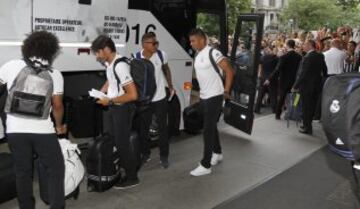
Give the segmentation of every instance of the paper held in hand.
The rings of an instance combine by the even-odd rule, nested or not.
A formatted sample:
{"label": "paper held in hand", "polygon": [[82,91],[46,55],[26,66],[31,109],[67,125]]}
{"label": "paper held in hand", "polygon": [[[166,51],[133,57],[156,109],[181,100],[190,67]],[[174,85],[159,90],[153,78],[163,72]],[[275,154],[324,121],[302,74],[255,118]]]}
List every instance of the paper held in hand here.
{"label": "paper held in hand", "polygon": [[91,89],[91,91],[89,91],[89,95],[92,97],[97,99],[108,98],[108,96],[104,93],[95,89]]}

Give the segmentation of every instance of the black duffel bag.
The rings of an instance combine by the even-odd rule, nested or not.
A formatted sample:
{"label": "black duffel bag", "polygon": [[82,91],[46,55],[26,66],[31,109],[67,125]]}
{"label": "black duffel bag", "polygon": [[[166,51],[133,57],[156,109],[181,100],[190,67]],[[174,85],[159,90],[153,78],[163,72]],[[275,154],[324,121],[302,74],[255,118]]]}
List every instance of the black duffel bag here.
{"label": "black duffel bag", "polygon": [[200,102],[193,104],[185,108],[183,112],[184,128],[184,130],[188,133],[192,134],[196,134],[200,132],[203,128],[204,121],[203,120],[203,114],[201,106],[201,102]]}
{"label": "black duffel bag", "polygon": [[103,108],[99,105],[91,98],[87,96],[81,96],[83,97],[73,98],[67,97],[64,99],[65,105],[65,116],[64,121],[68,124],[68,128],[72,135],[76,138],[95,137],[99,135],[102,131],[103,118],[102,111]]}
{"label": "black duffel bag", "polygon": [[[356,73],[350,73],[329,77],[326,82],[323,89],[321,110],[321,119],[324,131],[327,137],[330,149],[341,156],[350,160],[354,159],[353,153],[349,146],[349,142],[353,137],[349,136],[350,127],[356,122],[350,119],[353,115],[358,114],[357,110],[354,105],[349,105],[349,99],[354,100],[360,102],[360,96],[358,90],[360,86],[360,74]],[[359,102],[355,105],[358,106]]]}

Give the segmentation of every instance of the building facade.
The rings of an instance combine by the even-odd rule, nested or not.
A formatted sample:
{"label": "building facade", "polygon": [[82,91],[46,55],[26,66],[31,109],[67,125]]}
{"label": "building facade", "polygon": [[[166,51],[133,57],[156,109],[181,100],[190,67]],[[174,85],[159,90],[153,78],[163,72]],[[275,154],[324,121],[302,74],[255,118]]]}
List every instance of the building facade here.
{"label": "building facade", "polygon": [[257,13],[261,13],[265,14],[264,25],[264,29],[267,30],[277,30],[279,25],[279,19],[281,10],[286,6],[287,0],[252,0],[252,8],[253,12]]}

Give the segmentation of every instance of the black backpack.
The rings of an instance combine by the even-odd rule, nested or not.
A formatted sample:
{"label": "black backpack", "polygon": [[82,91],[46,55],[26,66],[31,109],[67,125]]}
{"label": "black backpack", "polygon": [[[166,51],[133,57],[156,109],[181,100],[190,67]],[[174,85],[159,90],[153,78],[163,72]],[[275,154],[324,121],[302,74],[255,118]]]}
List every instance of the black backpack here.
{"label": "black backpack", "polygon": [[118,63],[123,62],[127,63],[130,67],[130,73],[136,86],[138,94],[138,98],[136,104],[138,108],[147,108],[151,102],[156,90],[155,70],[153,65],[150,61],[145,59],[131,58],[122,57],[115,61],[113,69],[116,80],[120,85],[121,81],[115,71],[115,68]]}
{"label": "black backpack", "polygon": [[[354,159],[353,153],[349,147],[349,141],[351,140],[349,137],[349,129],[351,121],[348,119],[349,105],[349,100],[360,86],[360,74],[356,73],[349,73],[345,74],[329,77],[325,83],[323,90],[321,111],[321,118],[324,131],[327,137],[330,149],[341,156],[347,159],[352,160]],[[356,112],[354,110],[354,115]]]}

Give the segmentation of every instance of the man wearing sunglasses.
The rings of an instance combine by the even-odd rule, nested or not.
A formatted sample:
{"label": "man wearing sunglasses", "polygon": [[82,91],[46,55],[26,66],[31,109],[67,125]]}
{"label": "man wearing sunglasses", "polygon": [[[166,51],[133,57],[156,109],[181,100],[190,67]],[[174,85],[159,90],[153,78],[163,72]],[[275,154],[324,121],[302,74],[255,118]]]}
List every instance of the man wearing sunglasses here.
{"label": "man wearing sunglasses", "polygon": [[153,64],[155,69],[155,78],[157,87],[150,109],[137,114],[135,121],[135,126],[138,131],[141,144],[142,163],[147,163],[150,159],[150,145],[149,132],[153,114],[155,115],[157,126],[158,124],[159,138],[160,160],[160,164],[165,170],[169,165],[168,159],[169,153],[169,140],[167,120],[167,116],[168,106],[166,98],[166,81],[167,83],[171,94],[174,94],[170,71],[168,64],[167,55],[164,51],[157,50],[159,43],[154,32],[144,33],[142,40],[142,46],[143,48],[140,52],[136,53],[136,58],[142,58],[150,60]]}

